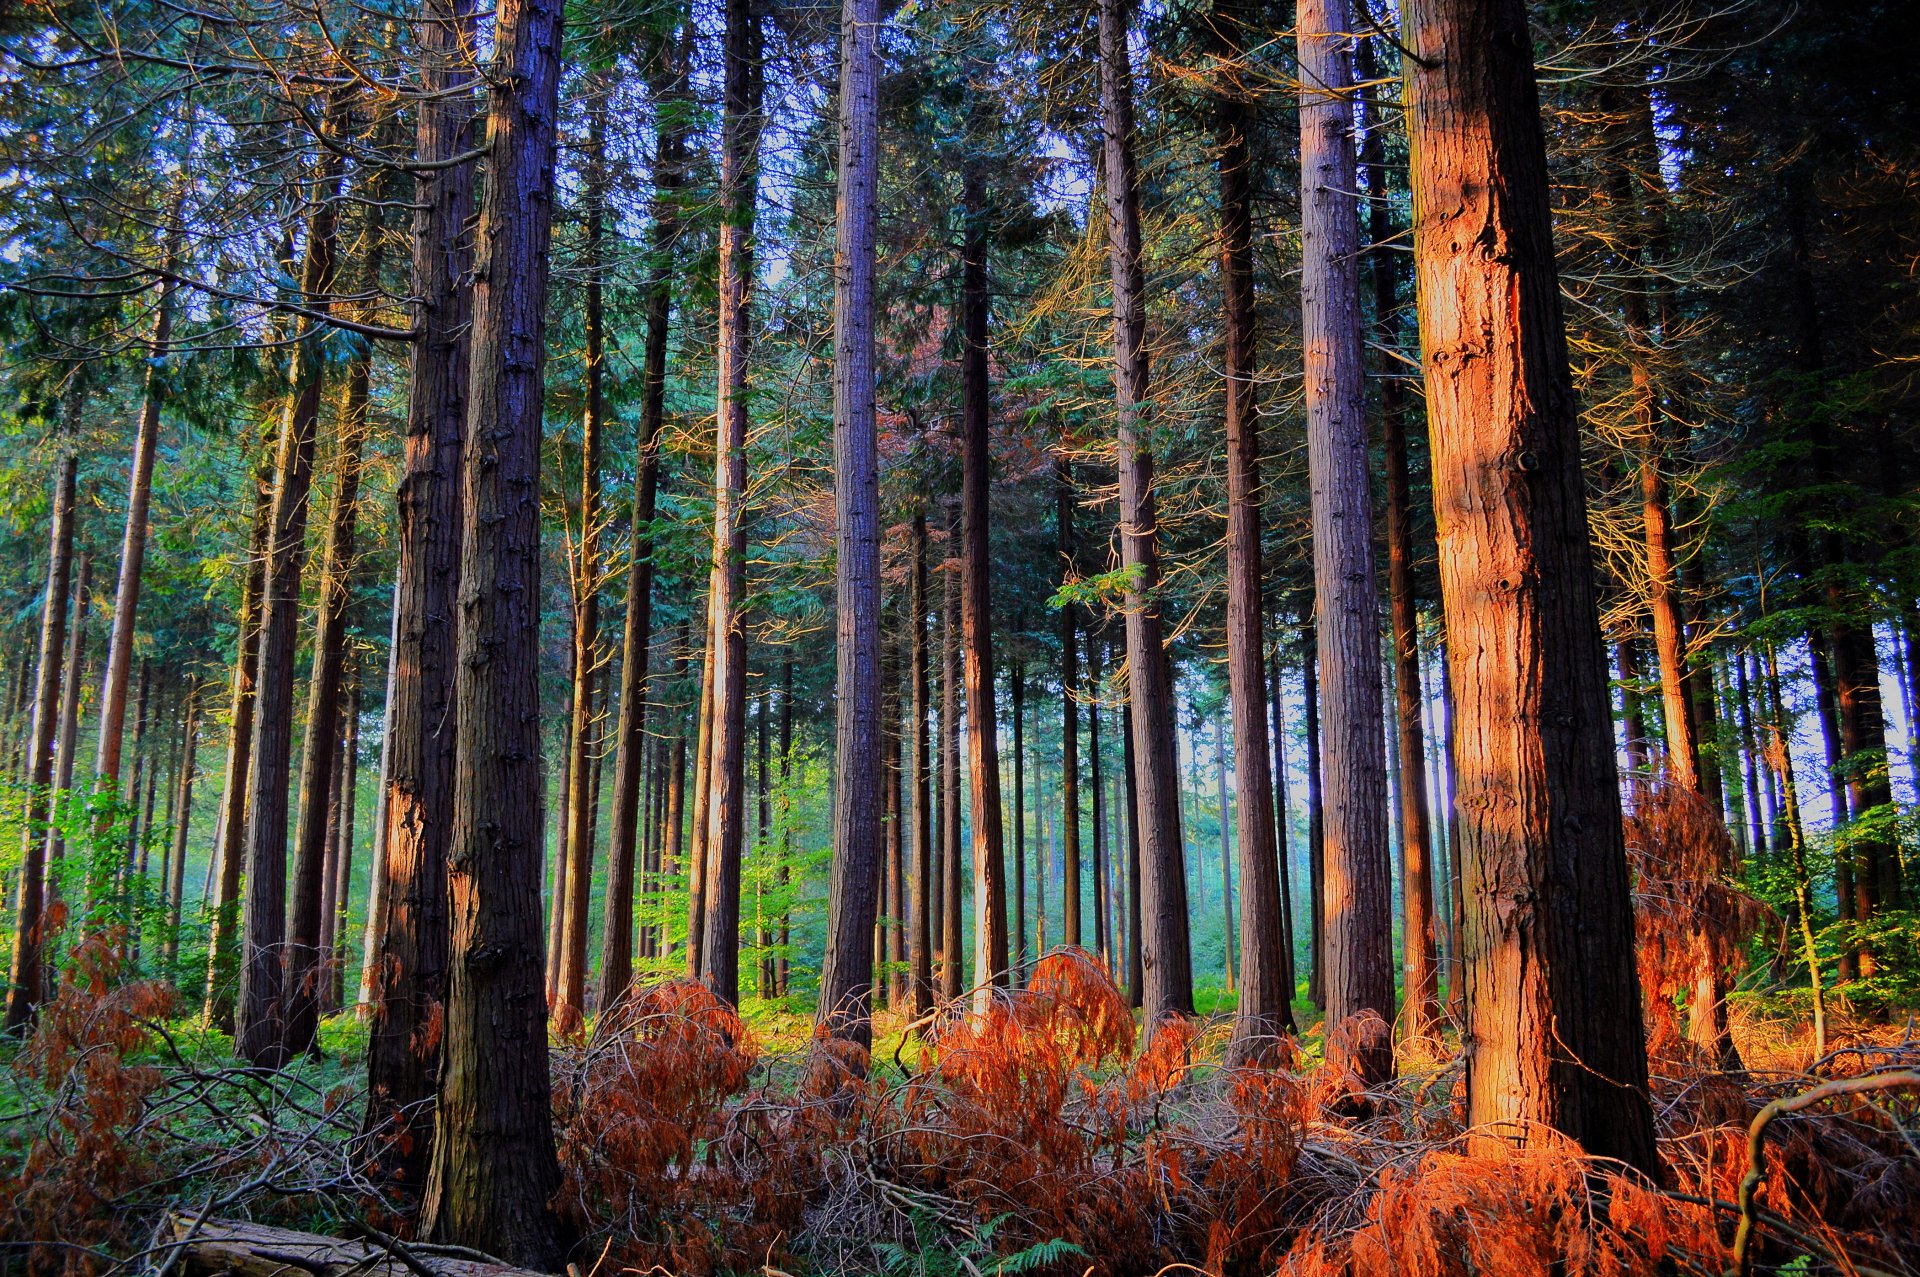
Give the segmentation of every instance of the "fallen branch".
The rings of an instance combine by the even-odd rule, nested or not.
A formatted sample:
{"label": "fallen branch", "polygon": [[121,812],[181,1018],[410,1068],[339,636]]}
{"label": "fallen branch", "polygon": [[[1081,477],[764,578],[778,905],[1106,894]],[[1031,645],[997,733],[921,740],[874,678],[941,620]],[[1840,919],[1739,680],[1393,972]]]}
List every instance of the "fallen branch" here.
{"label": "fallen branch", "polygon": [[1750,1246],[1757,1215],[1757,1193],[1765,1175],[1764,1135],[1768,1125],[1778,1117],[1797,1112],[1829,1099],[1867,1092],[1906,1088],[1920,1088],[1920,1071],[1904,1070],[1831,1081],[1799,1094],[1774,1100],[1762,1108],[1750,1124],[1748,1140],[1748,1167],[1739,1189],[1739,1220],[1733,1247],[1731,1277],[1751,1277],[1752,1265]]}
{"label": "fallen branch", "polygon": [[177,1213],[171,1217],[173,1234],[184,1252],[186,1272],[192,1277],[209,1277],[224,1273],[240,1277],[547,1277],[530,1271],[429,1246],[413,1248],[383,1234],[379,1243],[330,1237],[242,1221],[210,1220]]}

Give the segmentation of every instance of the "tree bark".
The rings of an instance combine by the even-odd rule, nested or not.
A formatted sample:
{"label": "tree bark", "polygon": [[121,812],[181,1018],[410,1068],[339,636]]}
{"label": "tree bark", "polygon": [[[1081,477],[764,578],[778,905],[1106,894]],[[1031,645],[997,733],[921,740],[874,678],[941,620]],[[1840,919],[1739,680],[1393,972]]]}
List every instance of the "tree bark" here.
{"label": "tree bark", "polygon": [[[1425,780],[1425,739],[1422,722],[1423,693],[1418,634],[1418,606],[1415,594],[1411,483],[1404,384],[1392,359],[1384,359],[1379,382],[1387,508],[1388,571],[1398,758],[1397,782],[1403,910],[1402,936],[1406,1037],[1430,1048],[1437,1042],[1439,1014],[1430,817]],[[1367,164],[1371,281],[1374,291],[1376,340],[1383,349],[1397,352],[1400,326],[1398,318],[1398,260],[1388,243],[1395,235],[1385,180],[1386,124],[1376,91],[1366,91],[1367,131],[1363,158]],[[1375,79],[1374,37],[1360,44],[1359,74],[1364,82]]]}
{"label": "tree bark", "polygon": [[1392,1076],[1392,1037],[1380,1031],[1394,1021],[1394,983],[1391,947],[1389,841],[1378,614],[1372,546],[1364,381],[1364,333],[1359,306],[1359,253],[1354,132],[1351,14],[1347,0],[1307,0],[1299,6],[1302,243],[1301,292],[1316,597],[1327,821],[1324,846],[1325,968],[1322,978],[1329,1030],[1369,1011],[1381,1019],[1352,1043],[1347,1065],[1368,1086]]}
{"label": "tree bark", "polygon": [[652,52],[656,69],[651,91],[655,115],[654,187],[647,297],[647,325],[642,374],[642,399],[633,518],[633,548],[629,567],[609,854],[602,950],[600,1004],[603,1012],[614,1007],[627,992],[632,980],[633,860],[638,820],[636,807],[645,737],[646,672],[652,638],[654,562],[653,525],[656,516],[673,286],[672,251],[680,226],[678,200],[688,156],[687,68],[693,29],[690,23]]}
{"label": "tree bark", "polygon": [[1407,0],[1404,23],[1419,310],[1434,456],[1434,490],[1458,758],[1473,760],[1459,775],[1459,841],[1465,868],[1467,1120],[1485,1142],[1536,1141],[1553,1128],[1593,1152],[1657,1174],[1614,751],[1590,555],[1578,433],[1553,254],[1545,152],[1525,7],[1520,0]]}
{"label": "tree bark", "polygon": [[1087,711],[1089,779],[1091,807],[1093,947],[1111,973],[1113,968],[1111,960],[1108,898],[1109,876],[1105,789],[1103,782],[1103,752],[1101,742],[1101,696],[1103,692],[1103,671],[1095,636],[1091,628],[1085,632],[1087,681],[1089,688]]}
{"label": "tree bark", "polygon": [[1308,855],[1310,918],[1308,998],[1322,1012],[1326,1007],[1324,979],[1326,960],[1325,893],[1325,811],[1323,782],[1321,718],[1319,708],[1317,641],[1310,633],[1303,644],[1302,678],[1304,709],[1304,730],[1307,748],[1308,824]]}
{"label": "tree bark", "polygon": [[[345,681],[346,635],[351,592],[363,452],[367,438],[372,346],[364,342],[349,363],[336,436],[335,489],[320,577],[300,781],[303,799],[297,828],[286,966],[286,1053],[317,1052],[319,1017],[333,978],[323,937],[326,923],[326,837],[332,804],[327,795],[339,770],[341,700]],[[383,220],[378,203],[371,206],[365,230],[368,248],[362,262],[363,289],[378,289],[383,255]]]}
{"label": "tree bark", "polygon": [[200,722],[201,686],[196,682],[189,685],[183,717],[183,742],[180,756],[169,862],[170,876],[166,886],[167,918],[163,944],[163,959],[169,978],[173,978],[178,957],[183,908],[185,859],[191,822]]}
{"label": "tree bark", "polygon": [[[368,1097],[364,1126],[381,1180],[413,1195],[423,1187],[435,1137],[429,1101],[435,1093],[450,941],[447,861],[451,846],[455,760],[456,607],[459,597],[464,518],[462,492],[472,290],[467,278],[472,250],[463,230],[473,205],[474,166],[465,163],[416,176],[412,250],[414,321],[421,331],[413,349],[402,475],[397,492],[398,559],[392,630],[394,645],[386,719],[382,901],[374,920],[377,948],[369,981]],[[418,110],[415,151],[423,160],[443,161],[471,150],[474,109],[463,52],[471,40],[474,0],[429,0],[420,29],[420,79],[427,96]]]}
{"label": "tree bark", "polygon": [[[58,718],[72,574],[77,454],[71,441],[63,446],[56,467],[51,501],[47,579],[43,601],[25,779],[27,784],[5,1027],[7,1033],[24,1033],[32,1021],[46,988],[46,848],[49,786],[53,776],[55,727]],[[78,425],[80,394],[74,390],[67,411],[69,437]]]}
{"label": "tree bark", "polygon": [[963,175],[962,324],[962,526],[961,567],[964,663],[967,704],[969,789],[974,893],[976,1010],[985,1011],[994,990],[1008,987],[1009,945],[992,630],[990,524],[991,455],[989,357],[990,296],[987,276],[986,181],[983,158],[969,158]]}
{"label": "tree bark", "polygon": [[1147,437],[1148,377],[1140,222],[1133,147],[1133,89],[1124,0],[1100,0],[1098,11],[1099,78],[1104,190],[1112,297],[1117,419],[1121,557],[1128,578],[1125,598],[1126,640],[1142,831],[1144,1012],[1150,1033],[1168,1016],[1193,1014],[1191,962],[1174,741],[1173,700],[1158,601],[1158,534],[1151,446]]}
{"label": "tree bark", "polygon": [[477,236],[482,264],[474,286],[457,649],[455,778],[448,883],[452,927],[435,1143],[421,1216],[423,1234],[540,1268],[558,1263],[563,1248],[549,1202],[560,1183],[553,1139],[545,1006],[541,990],[539,650],[539,492],[547,288],[560,71],[561,9],[558,0],[502,0],[496,11],[496,73],[490,82],[489,169]]}
{"label": "tree bark", "polygon": [[950,1003],[959,997],[964,987],[961,800],[959,740],[962,703],[960,637],[960,582],[953,553],[960,539],[958,510],[949,502],[945,544],[949,553],[942,564],[941,648],[942,668],[941,756],[941,835],[939,965],[940,1001]]}
{"label": "tree bark", "polygon": [[1025,808],[1025,757],[1024,724],[1025,674],[1023,662],[1016,660],[1009,670],[1009,686],[1013,720],[1013,885],[1010,958],[1013,980],[1019,983],[1027,969],[1027,882]]}
{"label": "tree bark", "polygon": [[929,723],[931,711],[927,617],[931,603],[928,586],[927,527],[924,503],[916,504],[911,523],[911,580],[908,599],[911,616],[910,665],[911,764],[912,916],[909,934],[913,1018],[920,1019],[931,1011],[934,999],[932,926],[934,855],[934,835],[931,781],[933,772]]}
{"label": "tree bark", "polygon": [[[1060,609],[1062,736],[1062,806],[1061,831],[1063,866],[1062,903],[1063,912],[1062,943],[1075,948],[1082,943],[1081,882],[1078,721],[1079,667],[1077,628],[1074,604],[1068,601]],[[1063,456],[1055,460],[1056,515],[1063,586],[1075,577],[1076,552],[1073,517],[1076,502],[1072,463]]]}
{"label": "tree bark", "polygon": [[[1249,147],[1250,110],[1245,85],[1223,81],[1213,103],[1220,207],[1220,270],[1223,330],[1224,427],[1227,455],[1227,648],[1234,759],[1234,794],[1241,816],[1236,837],[1241,881],[1241,962],[1230,1056],[1238,1063],[1269,1061],[1282,1036],[1293,1032],[1277,854],[1272,759],[1269,753],[1261,598],[1263,574],[1260,540],[1260,429],[1256,388],[1258,357],[1253,262],[1252,162]],[[1216,36],[1230,49],[1245,15],[1239,0],[1215,0]],[[1131,795],[1136,783],[1129,757],[1128,786]]]}
{"label": "tree bark", "polygon": [[[745,498],[747,485],[748,369],[753,221],[758,185],[760,35],[750,0],[727,0],[720,189],[723,206],[719,254],[719,356],[714,529],[709,611],[709,652],[713,663],[704,942],[705,980],[725,1002],[738,1002],[739,888],[744,830],[744,758],[747,656],[744,627]],[[863,712],[870,726],[878,703]],[[877,806],[872,821],[877,838]],[[880,796],[876,779],[871,796]]]}
{"label": "tree bark", "polygon": [[[276,455],[274,485],[263,564],[259,653],[255,679],[256,731],[250,774],[244,861],[246,891],[243,916],[239,992],[234,1036],[236,1053],[258,1066],[280,1067],[290,1056],[287,927],[288,810],[296,649],[318,416],[325,375],[322,327],[313,320],[294,346]],[[303,297],[322,300],[332,293],[337,272],[336,247],[343,162],[335,151],[322,146],[316,166],[301,283]],[[346,90],[339,91],[328,111],[329,124],[342,119]]]}
{"label": "tree bark", "polygon": [[583,201],[585,228],[582,268],[585,273],[583,372],[585,383],[581,444],[580,520],[570,584],[574,607],[574,689],[567,741],[570,756],[566,797],[568,862],[564,887],[567,897],[553,1011],[553,1029],[564,1036],[579,1032],[584,1020],[587,986],[587,954],[595,839],[591,815],[597,790],[593,783],[594,692],[603,662],[599,633],[601,471],[605,422],[605,330],[602,274],[605,268],[606,144],[606,97],[611,88],[603,76],[592,75],[585,86],[588,118]]}

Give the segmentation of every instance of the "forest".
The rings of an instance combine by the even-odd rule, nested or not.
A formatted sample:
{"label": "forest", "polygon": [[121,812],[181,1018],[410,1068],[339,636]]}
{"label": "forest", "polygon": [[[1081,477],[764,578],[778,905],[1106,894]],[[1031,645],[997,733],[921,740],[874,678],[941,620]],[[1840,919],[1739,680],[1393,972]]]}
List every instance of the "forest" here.
{"label": "forest", "polygon": [[1920,22],[1900,0],[196,0],[16,0],[0,6],[0,1091],[0,1277],[835,1277],[1880,1275],[1920,1272]]}

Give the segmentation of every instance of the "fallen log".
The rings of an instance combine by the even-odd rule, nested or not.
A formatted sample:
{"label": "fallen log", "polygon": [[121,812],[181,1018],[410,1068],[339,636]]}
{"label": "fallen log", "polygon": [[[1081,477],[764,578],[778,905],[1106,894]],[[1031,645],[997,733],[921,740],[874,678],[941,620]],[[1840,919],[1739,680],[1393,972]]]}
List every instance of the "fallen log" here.
{"label": "fallen log", "polygon": [[242,1221],[207,1219],[176,1212],[171,1221],[175,1253],[160,1260],[162,1271],[180,1267],[190,1277],[544,1277],[548,1275],[514,1267],[463,1248],[404,1242],[367,1229],[365,1240],[339,1238]]}

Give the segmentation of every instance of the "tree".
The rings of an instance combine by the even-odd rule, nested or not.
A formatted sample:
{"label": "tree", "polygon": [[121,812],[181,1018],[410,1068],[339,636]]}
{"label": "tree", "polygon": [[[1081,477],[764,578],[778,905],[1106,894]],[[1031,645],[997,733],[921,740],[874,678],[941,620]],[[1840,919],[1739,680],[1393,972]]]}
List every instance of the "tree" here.
{"label": "tree", "polygon": [[482,264],[473,291],[455,700],[456,746],[448,873],[452,941],[435,1139],[422,1213],[424,1235],[495,1254],[513,1264],[549,1268],[561,1258],[559,1231],[548,1204],[560,1180],[553,1138],[545,1003],[541,986],[539,660],[539,491],[547,292],[560,65],[561,7],[557,0],[505,0],[496,10],[496,73],[489,77],[488,174],[476,240]]}
{"label": "tree", "polygon": [[1140,222],[1133,147],[1133,91],[1124,0],[1099,0],[1098,39],[1103,178],[1111,280],[1117,421],[1121,558],[1127,581],[1125,607],[1128,674],[1139,787],[1138,815],[1142,828],[1142,948],[1146,1021],[1151,1030],[1167,1017],[1194,1013],[1171,684],[1158,601],[1159,568],[1152,453],[1145,422],[1148,382]]}
{"label": "tree", "polygon": [[1460,754],[1475,761],[1456,776],[1463,880],[1468,1123],[1493,1138],[1538,1141],[1548,1129],[1571,1135],[1589,1151],[1657,1172],[1604,653],[1597,620],[1578,434],[1552,244],[1547,172],[1525,5],[1519,0],[1408,0],[1404,29],[1417,280],[1453,713]]}
{"label": "tree", "polygon": [[1380,1018],[1361,1020],[1348,1065],[1369,1086],[1391,1076],[1394,991],[1389,907],[1391,898],[1378,612],[1374,575],[1364,391],[1364,341],[1358,279],[1359,253],[1352,89],[1351,15],[1346,0],[1307,0],[1299,6],[1302,249],[1301,292],[1316,597],[1326,823],[1323,853],[1326,964],[1321,979],[1329,1027],[1370,1012]]}
{"label": "tree", "polygon": [[836,581],[836,769],[827,946],[816,1018],[820,1028],[867,1048],[871,1039],[872,958],[885,804],[881,672],[879,473],[874,392],[873,277],[879,153],[877,59],[879,0],[844,0],[841,8],[839,184],[836,214],[834,340],[834,465]]}
{"label": "tree", "polygon": [[[473,204],[473,164],[465,161],[416,175],[412,247],[414,318],[420,332],[412,348],[402,477],[397,491],[398,549],[393,609],[394,663],[386,725],[384,884],[371,989],[366,1131],[392,1133],[377,1153],[391,1180],[417,1192],[431,1161],[433,1130],[430,1110],[440,1055],[436,1025],[444,1010],[450,930],[447,883],[454,791],[456,608],[459,601],[463,515],[461,495],[472,295],[466,279],[471,251],[463,230]],[[420,33],[419,65],[423,99],[416,118],[415,154],[428,163],[443,164],[472,150],[473,103],[461,55],[471,38],[472,0],[431,0]]]}

